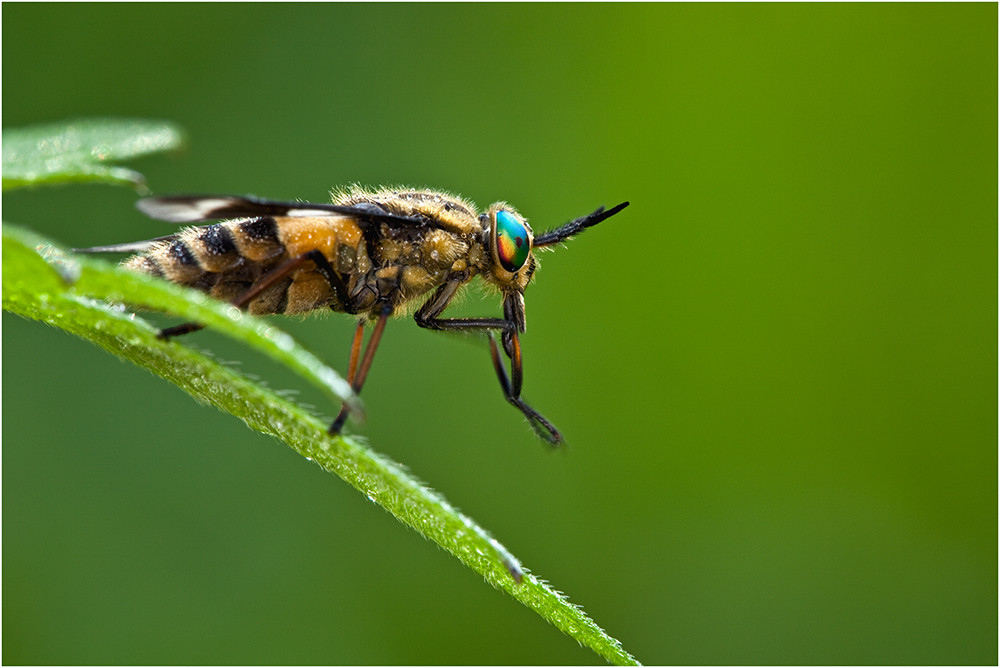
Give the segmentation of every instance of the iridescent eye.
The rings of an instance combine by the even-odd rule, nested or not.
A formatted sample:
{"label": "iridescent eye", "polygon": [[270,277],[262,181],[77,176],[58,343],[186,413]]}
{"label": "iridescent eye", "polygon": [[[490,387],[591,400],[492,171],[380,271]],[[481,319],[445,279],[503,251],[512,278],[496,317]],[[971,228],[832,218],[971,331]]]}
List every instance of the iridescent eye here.
{"label": "iridescent eye", "polygon": [[497,256],[502,267],[509,272],[515,272],[523,266],[529,254],[531,245],[527,227],[512,214],[502,210],[496,212],[496,246]]}

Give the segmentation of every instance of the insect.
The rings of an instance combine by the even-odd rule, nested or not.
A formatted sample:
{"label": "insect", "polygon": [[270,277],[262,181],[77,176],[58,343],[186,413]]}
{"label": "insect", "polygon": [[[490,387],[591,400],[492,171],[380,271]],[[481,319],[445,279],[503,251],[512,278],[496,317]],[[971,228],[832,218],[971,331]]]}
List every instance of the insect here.
{"label": "insect", "polygon": [[[325,308],[358,316],[348,364],[348,381],[357,393],[362,389],[388,318],[413,311],[417,326],[434,330],[482,333],[488,338],[493,365],[506,400],[525,416],[536,435],[556,446],[564,439],[550,422],[522,399],[522,355],[519,337],[526,329],[524,293],[538,265],[533,250],[554,246],[622,211],[628,202],[578,218],[536,237],[526,219],[504,202],[493,203],[483,214],[463,199],[438,191],[388,188],[373,191],[356,186],[334,194],[332,204],[281,202],[241,196],[169,196],[144,198],[136,206],[151,217],[177,223],[224,222],[187,228],[170,236],[139,242],[88,248],[83,251],[136,253],[123,262],[124,267],[196,288],[254,314],[297,314]],[[502,296],[503,317],[447,318],[440,317],[462,287],[477,275]],[[162,329],[160,337],[166,339],[203,328],[195,322]],[[345,404],[328,431],[339,433],[349,413]],[[365,324],[374,321],[374,328],[362,355]],[[495,332],[510,363],[509,375],[495,338]]]}

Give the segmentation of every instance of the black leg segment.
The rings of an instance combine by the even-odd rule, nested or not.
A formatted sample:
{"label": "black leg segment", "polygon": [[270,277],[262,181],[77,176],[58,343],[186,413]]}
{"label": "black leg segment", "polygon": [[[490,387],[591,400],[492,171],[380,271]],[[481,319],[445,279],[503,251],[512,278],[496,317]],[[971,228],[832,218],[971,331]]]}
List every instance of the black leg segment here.
{"label": "black leg segment", "polygon": [[528,420],[531,427],[538,437],[546,441],[554,447],[562,444],[563,438],[560,432],[543,416],[525,402],[520,396],[522,380],[522,372],[519,342],[516,334],[513,335],[513,347],[515,353],[511,360],[511,376],[508,377],[499,348],[492,334],[488,334],[492,361],[506,399],[512,405],[519,409]]}

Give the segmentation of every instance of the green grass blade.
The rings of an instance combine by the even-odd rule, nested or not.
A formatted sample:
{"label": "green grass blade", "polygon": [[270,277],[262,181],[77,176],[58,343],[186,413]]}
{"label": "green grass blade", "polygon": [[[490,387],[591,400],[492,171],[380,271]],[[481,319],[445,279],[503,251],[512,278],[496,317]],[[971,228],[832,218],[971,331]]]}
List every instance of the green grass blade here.
{"label": "green grass blade", "polygon": [[158,121],[123,119],[82,119],[74,121],[3,130],[2,161],[2,186],[4,191],[22,187],[68,183],[95,182],[144,187],[142,174],[112,163],[157,152],[179,148],[183,143],[183,134],[174,124]]}
{"label": "green grass blade", "polygon": [[79,336],[174,383],[193,397],[238,417],[255,430],[273,436],[329,472],[336,474],[401,521],[445,549],[496,587],[511,595],[580,643],[614,664],[634,665],[636,660],[579,608],[528,571],[492,536],[397,464],[348,437],[330,437],[318,419],[247,378],[175,342],[160,342],[152,325],[103,301],[108,297],[161,308],[226,331],[258,350],[277,333],[263,334],[260,325],[201,294],[146,277],[131,274],[101,262],[70,257],[49,242],[6,224],[3,231],[3,308],[24,317],[48,323]]}

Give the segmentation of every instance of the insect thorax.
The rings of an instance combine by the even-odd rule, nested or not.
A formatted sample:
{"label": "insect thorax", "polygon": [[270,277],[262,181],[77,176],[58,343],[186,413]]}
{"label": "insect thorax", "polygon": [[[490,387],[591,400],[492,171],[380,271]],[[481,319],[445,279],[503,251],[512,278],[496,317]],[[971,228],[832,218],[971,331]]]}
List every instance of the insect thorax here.
{"label": "insect thorax", "polygon": [[396,188],[385,188],[373,191],[355,186],[346,190],[333,193],[334,203],[346,206],[361,204],[373,204],[394,215],[421,218],[433,223],[446,231],[462,235],[481,235],[482,228],[475,205],[459,197],[437,191]]}

